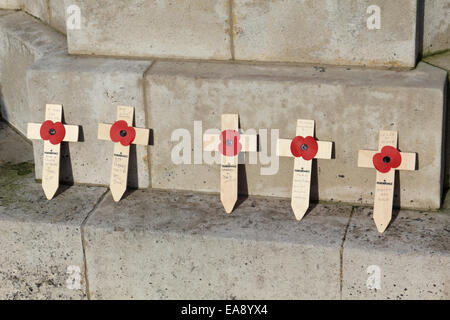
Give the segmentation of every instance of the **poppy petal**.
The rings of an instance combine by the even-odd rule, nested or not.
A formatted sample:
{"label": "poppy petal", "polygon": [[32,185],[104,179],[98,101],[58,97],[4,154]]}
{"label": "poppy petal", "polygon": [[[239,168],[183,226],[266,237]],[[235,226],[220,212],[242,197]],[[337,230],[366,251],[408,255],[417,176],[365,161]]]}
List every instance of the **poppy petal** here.
{"label": "poppy petal", "polygon": [[318,144],[316,140],[311,136],[309,136],[305,138],[305,144],[306,144],[308,148],[307,149],[303,151],[303,159],[308,160],[312,160],[316,155],[318,151]]}
{"label": "poppy petal", "polygon": [[135,129],[132,127],[127,127],[126,129],[122,129],[126,131],[126,135],[125,137],[121,137],[120,143],[124,146],[128,146],[134,141],[136,134]]}
{"label": "poppy petal", "polygon": [[220,141],[221,141],[218,148],[220,153],[223,155],[228,156],[235,156],[241,152],[242,150],[242,145],[240,142],[240,134],[238,131],[234,130],[223,130],[220,136]]}
{"label": "poppy petal", "polygon": [[402,161],[402,158],[400,152],[395,148],[391,146],[384,146],[381,150],[382,155],[384,156],[388,156],[390,159],[390,160],[389,164],[391,168],[398,168],[400,165]]}
{"label": "poppy petal", "polygon": [[50,132],[49,134],[50,129],[54,126],[54,123],[50,120],[46,120],[48,121],[43,122],[40,129],[40,135],[43,140],[49,140],[51,137]]}
{"label": "poppy petal", "polygon": [[60,122],[55,122],[53,128],[55,130],[55,134],[51,136],[49,140],[51,144],[56,145],[62,142],[65,136],[65,129],[64,125]]}
{"label": "poppy petal", "polygon": [[301,148],[301,147],[305,142],[305,138],[304,138],[301,136],[296,136],[292,141],[290,146],[291,152],[294,157],[300,157],[303,155],[303,151]]}
{"label": "poppy petal", "polygon": [[383,157],[382,153],[378,153],[373,156],[373,164],[376,169],[377,170],[382,173],[386,173],[390,171],[391,167],[390,164],[384,162],[383,160],[384,156]]}
{"label": "poppy petal", "polygon": [[122,130],[126,130],[128,126],[127,122],[123,120],[118,120],[120,121],[116,121],[111,127],[110,132],[110,137],[113,142],[118,142],[122,140],[120,133]]}

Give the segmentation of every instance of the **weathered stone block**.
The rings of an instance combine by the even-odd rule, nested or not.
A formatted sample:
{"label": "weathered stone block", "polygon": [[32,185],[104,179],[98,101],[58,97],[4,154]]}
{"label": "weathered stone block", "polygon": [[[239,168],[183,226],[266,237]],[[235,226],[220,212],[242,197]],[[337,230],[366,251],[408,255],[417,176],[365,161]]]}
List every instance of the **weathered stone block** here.
{"label": "weathered stone block", "polygon": [[23,6],[23,0],[0,0],[0,9],[21,9]]}
{"label": "weathered stone block", "polygon": [[28,102],[28,96],[26,84],[26,71],[36,60],[47,54],[52,54],[65,51],[66,47],[65,37],[37,20],[22,12],[18,12],[4,15],[0,17],[0,95],[1,99],[0,104],[2,117],[10,123],[23,134],[26,135],[26,124],[31,121],[31,111]]}
{"label": "weathered stone block", "polygon": [[443,299],[448,300],[450,296],[450,234],[448,228],[450,224],[450,214],[400,211],[385,233],[381,235],[375,232],[371,208],[358,208],[352,217],[344,245],[343,256],[343,299]]}
{"label": "weathered stone block", "polygon": [[[81,225],[106,189],[93,187],[75,187],[67,188],[52,201],[47,201],[40,184],[34,181],[33,165],[27,161],[32,157],[31,146],[4,124],[0,122],[0,131],[5,138],[0,145],[0,222],[0,240],[2,247],[0,254],[0,299],[81,299],[86,297],[85,272],[81,233]],[[23,147],[20,153],[15,148],[19,145]]]}
{"label": "weathered stone block", "polygon": [[215,1],[203,0],[145,1],[139,0],[127,1],[107,0],[102,2],[81,0],[66,0],[66,6],[77,5],[81,10],[81,28],[77,30],[68,30],[68,40],[69,52],[73,54],[87,54],[148,57],[176,57],[206,59],[231,59],[230,43],[229,0],[219,0]]}
{"label": "weathered stone block", "polygon": [[87,222],[84,234],[90,296],[94,299],[246,299],[335,299],[339,297],[340,272],[340,248],[352,207],[315,206],[301,223],[297,222],[291,210],[289,201],[276,199],[247,199],[230,215],[225,213],[218,196],[175,192],[153,191],[136,191],[116,205],[108,194]]}
{"label": "weathered stone block", "polygon": [[55,28],[61,32],[65,34],[66,32],[66,6],[65,8],[64,0],[50,0],[49,4],[50,16],[50,25]]}
{"label": "weathered stone block", "polygon": [[23,0],[23,7],[26,12],[43,21],[48,24],[50,21],[50,16],[49,9],[47,5],[47,0]]}
{"label": "weathered stone block", "polygon": [[[320,63],[339,65],[355,65],[401,67],[414,67],[417,55],[416,42],[417,0],[402,0],[398,1],[382,0],[371,1],[367,0],[335,1],[322,0],[308,1],[259,0],[233,0],[234,31],[234,43],[235,59],[241,60],[276,61]],[[374,5],[379,6],[381,24],[379,29],[368,29],[367,21],[374,13],[367,13],[369,7]]]}
{"label": "weathered stone block", "polygon": [[33,152],[31,143],[23,137],[19,135],[10,128],[6,122],[0,121],[0,131],[2,139],[0,139],[0,165],[3,165],[7,163],[33,162]]}
{"label": "weathered stone block", "polygon": [[450,49],[450,2],[447,0],[425,0],[424,13],[424,28],[423,51],[424,55],[435,53],[444,50]]}
{"label": "weathered stone block", "polygon": [[[113,147],[113,142],[97,140],[98,123],[115,123],[118,105],[127,105],[135,107],[135,127],[146,127],[143,81],[144,72],[150,67],[152,61],[72,57],[65,54],[43,57],[28,70],[27,81],[30,103],[34,107],[29,113],[34,122],[40,122],[44,120],[46,103],[54,103],[63,105],[65,123],[81,126],[81,141],[77,143],[71,143],[62,150],[63,166],[61,177],[63,181],[82,183],[109,185]],[[129,186],[145,188],[149,186],[148,147],[131,145],[131,150],[128,182]],[[34,146],[37,178],[41,179],[43,142],[39,141],[33,141]]]}
{"label": "weathered stone block", "polygon": [[[446,147],[445,145],[446,155],[445,165],[446,171],[445,185],[448,189],[450,186],[450,86],[447,82],[447,104],[446,127]],[[423,59],[428,63],[434,66],[441,68],[449,73],[449,83],[450,81],[450,50],[449,52],[437,55],[430,56]]]}
{"label": "weathered stone block", "polygon": [[[233,64],[157,61],[148,74],[148,122],[154,133],[155,144],[151,153],[151,178],[153,188],[174,189],[184,189],[211,192],[219,192],[219,165],[208,165],[200,160],[200,164],[174,164],[171,157],[173,148],[179,144],[179,140],[167,143],[175,129],[184,128],[189,131],[191,144],[186,151],[191,163],[195,160],[190,150],[194,145],[194,121],[202,121],[203,130],[211,128],[220,129],[220,118],[222,113],[239,113],[242,129],[279,129],[279,137],[292,139],[295,135],[296,119],[316,119],[316,135],[319,140],[335,141],[335,160],[318,160],[313,172],[312,197],[327,200],[369,204],[373,203],[376,170],[357,168],[358,149],[377,149],[379,130],[399,130],[399,148],[405,152],[418,152],[419,170],[414,172],[400,172],[395,204],[407,207],[436,209],[440,207],[442,190],[444,101],[445,72],[426,64],[420,64],[416,70],[399,72],[380,70],[365,70],[359,69],[237,65]],[[242,192],[254,195],[290,197],[294,160],[280,157],[278,170],[275,175],[261,175],[261,168],[271,167],[267,160],[260,156],[275,153],[275,147],[268,132],[269,145],[262,144],[257,165],[247,165],[241,179],[243,183]],[[201,157],[201,132],[199,145]],[[271,162],[277,163],[274,155]]]}

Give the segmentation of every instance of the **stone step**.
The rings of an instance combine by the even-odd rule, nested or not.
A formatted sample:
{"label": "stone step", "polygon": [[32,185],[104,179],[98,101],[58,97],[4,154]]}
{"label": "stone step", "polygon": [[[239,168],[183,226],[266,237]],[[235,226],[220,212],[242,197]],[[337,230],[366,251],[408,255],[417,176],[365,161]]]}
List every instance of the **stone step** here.
{"label": "stone step", "polygon": [[22,12],[6,11],[0,9],[0,94],[2,98],[2,103],[0,103],[1,115],[5,119],[19,130],[20,132],[25,133],[27,123],[31,121],[27,89],[26,84],[26,73],[29,67],[37,60],[46,55],[56,54],[67,50],[65,37],[51,28],[37,20]]}
{"label": "stone step", "polygon": [[[289,200],[255,197],[240,199],[239,205],[232,214],[224,214],[219,198],[215,195],[175,191],[140,190],[130,193],[119,203],[115,203],[105,188],[80,186],[62,187],[55,199],[47,201],[39,183],[33,180],[33,168],[29,161],[32,156],[31,145],[0,121],[0,133],[4,138],[0,143],[0,155],[0,240],[4,247],[0,252],[0,299],[191,299],[195,298],[218,299],[360,299],[364,298],[403,299],[450,299],[449,214],[405,211],[396,212],[394,220],[382,237],[377,232],[369,209],[345,205],[315,204],[302,222],[296,221],[291,211]],[[367,287],[367,283],[380,286],[376,291]]]}
{"label": "stone step", "polygon": [[37,18],[63,33],[66,33],[66,8],[64,4],[64,0],[0,0],[0,9],[6,9],[13,10],[21,9],[31,15]]}
{"label": "stone step", "polygon": [[85,268],[82,243],[81,225],[106,190],[100,187],[62,187],[56,201],[48,201],[43,192],[41,185],[34,180],[32,146],[3,122],[0,122],[0,133],[2,137],[0,144],[0,241],[3,246],[0,255],[0,299],[86,299]]}
{"label": "stone step", "polygon": [[[127,104],[136,108],[135,126],[152,128],[154,146],[132,149],[129,186],[144,188],[148,187],[213,192],[219,192],[219,166],[200,164],[174,164],[171,155],[178,142],[170,140],[175,129],[186,129],[194,139],[194,121],[203,121],[203,129],[218,128],[221,113],[240,113],[242,127],[246,129],[279,129],[280,138],[294,137],[296,118],[311,118],[317,121],[317,138],[335,142],[335,160],[319,161],[314,169],[312,192],[313,199],[368,204],[372,203],[375,174],[374,170],[356,168],[358,150],[364,148],[377,148],[378,130],[391,129],[400,131],[399,145],[402,151],[419,152],[419,172],[400,172],[401,188],[397,189],[395,205],[407,208],[438,209],[441,203],[443,166],[444,94],[446,72],[423,63],[414,71],[395,71],[329,67],[312,67],[196,62],[149,61],[68,56],[65,52],[54,50],[34,63],[28,70],[26,80],[23,71],[17,72],[10,71],[8,80],[4,79],[2,85],[11,89],[3,90],[5,114],[17,115],[11,123],[23,133],[28,121],[43,121],[45,103],[59,103],[64,105],[66,123],[82,125],[83,142],[69,144],[64,153],[62,180],[70,182],[107,185],[110,177],[111,145],[96,138],[97,122],[114,122],[116,105]],[[269,135],[268,149],[263,143],[258,165],[246,165],[246,179],[242,179],[241,192],[253,195],[290,197],[293,160],[280,158],[279,169]],[[2,61],[14,61],[20,48],[28,47],[29,28],[4,22],[14,15],[24,17],[23,13],[13,13],[1,17],[2,34],[15,34],[11,41],[19,44],[9,50]],[[34,142],[37,178],[41,176],[42,158],[42,142]],[[194,156],[187,154],[188,159],[196,160],[201,149],[198,139],[194,144]],[[24,102],[8,103],[9,99],[16,99],[16,92],[20,92]],[[21,94],[26,82],[29,94]],[[36,43],[42,43],[38,37],[34,37]],[[30,56],[28,66],[35,60]],[[273,155],[269,160],[264,155]]]}
{"label": "stone step", "polygon": [[[446,148],[445,146],[446,152],[446,175],[445,186],[450,189],[450,85],[447,83],[447,114],[445,122],[446,124]],[[424,58],[426,62],[434,66],[442,69],[448,73],[448,79],[450,84],[450,50],[444,53],[431,56]]]}
{"label": "stone step", "polygon": [[[115,56],[180,58],[199,59],[290,62],[397,67],[414,67],[418,51],[416,39],[417,13],[417,0],[337,1],[319,0],[315,1],[249,0],[188,1],[114,0],[99,2],[87,0],[67,0],[65,4],[80,7],[81,27],[68,30],[68,40],[69,52],[73,54],[89,54]],[[380,9],[380,29],[368,29],[368,22],[374,14],[373,5]]]}

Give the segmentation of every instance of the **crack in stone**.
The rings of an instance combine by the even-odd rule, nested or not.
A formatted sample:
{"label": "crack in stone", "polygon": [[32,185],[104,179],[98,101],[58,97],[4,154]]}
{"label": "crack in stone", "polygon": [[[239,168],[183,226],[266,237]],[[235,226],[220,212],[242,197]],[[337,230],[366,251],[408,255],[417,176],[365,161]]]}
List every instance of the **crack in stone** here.
{"label": "crack in stone", "polygon": [[95,204],[92,209],[87,215],[83,221],[80,228],[81,239],[83,256],[85,281],[86,295],[88,300],[91,300],[89,288],[88,272],[86,255],[86,249],[85,234],[84,232],[85,226],[89,218],[96,210],[100,204],[104,199],[110,190],[107,188],[104,193],[100,196],[98,200]]}

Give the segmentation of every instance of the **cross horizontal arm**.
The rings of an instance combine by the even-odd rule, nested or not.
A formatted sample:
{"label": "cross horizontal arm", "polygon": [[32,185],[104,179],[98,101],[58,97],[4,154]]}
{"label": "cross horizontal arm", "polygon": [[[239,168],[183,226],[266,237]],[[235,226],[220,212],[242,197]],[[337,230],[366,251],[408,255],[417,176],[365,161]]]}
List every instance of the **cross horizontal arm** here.
{"label": "cross horizontal arm", "polygon": [[[149,141],[149,129],[141,128],[134,128],[136,133],[136,135],[134,140],[131,144],[142,145],[148,145]],[[101,140],[111,140],[110,135],[110,130],[112,126],[113,125],[109,124],[99,123],[98,130],[98,139]]]}
{"label": "cross horizontal arm", "polygon": [[[358,156],[358,167],[369,168],[374,168],[373,161],[373,156],[380,151],[364,150],[360,150]],[[417,153],[401,153],[402,160],[401,165],[395,170],[403,170],[414,171],[416,167],[416,163]]]}
{"label": "cross horizontal arm", "polygon": [[[257,152],[257,135],[245,134],[240,134],[240,142],[242,145],[242,152]],[[220,135],[216,134],[204,134],[203,139],[203,150],[209,152],[218,151],[218,147],[220,143]]]}
{"label": "cross horizontal arm", "polygon": [[[65,129],[65,136],[63,140],[63,141],[68,142],[77,142],[79,137],[79,126],[71,125],[64,125]],[[33,123],[28,123],[27,130],[27,138],[35,140],[39,139],[40,141],[41,137],[40,132],[41,124]]]}
{"label": "cross horizontal arm", "polygon": [[[322,141],[317,141],[318,145],[318,151],[315,157],[313,158],[318,159],[331,159],[332,153],[332,142]],[[283,157],[295,157],[292,155],[291,148],[291,144],[292,140],[290,139],[278,139],[277,154],[278,156]]]}

